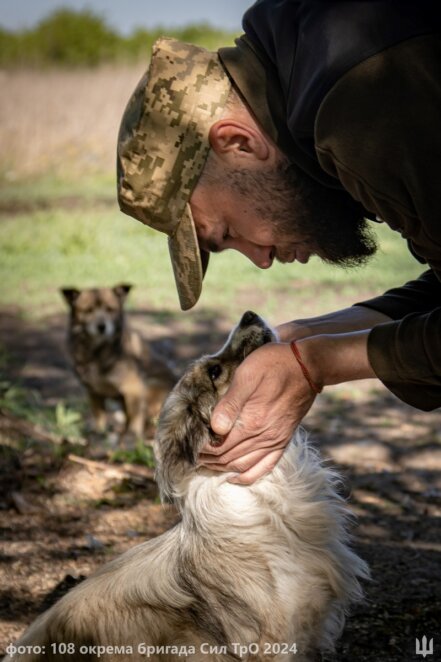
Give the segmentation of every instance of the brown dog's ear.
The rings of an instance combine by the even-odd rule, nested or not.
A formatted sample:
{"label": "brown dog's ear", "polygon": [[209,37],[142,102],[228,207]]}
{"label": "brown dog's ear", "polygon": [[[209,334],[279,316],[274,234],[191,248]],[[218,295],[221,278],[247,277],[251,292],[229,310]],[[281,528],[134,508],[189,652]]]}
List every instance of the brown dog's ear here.
{"label": "brown dog's ear", "polygon": [[119,284],[112,288],[114,293],[121,299],[125,299],[125,298],[133,287],[131,284]]}
{"label": "brown dog's ear", "polygon": [[72,307],[78,297],[81,291],[75,288],[63,288],[60,290],[63,296],[69,305],[70,306]]}

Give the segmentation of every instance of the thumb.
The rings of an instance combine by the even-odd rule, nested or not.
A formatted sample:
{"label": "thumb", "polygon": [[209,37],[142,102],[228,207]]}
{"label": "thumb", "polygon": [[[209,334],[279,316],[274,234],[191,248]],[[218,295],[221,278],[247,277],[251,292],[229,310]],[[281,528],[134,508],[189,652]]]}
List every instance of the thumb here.
{"label": "thumb", "polygon": [[238,418],[249,395],[243,391],[243,387],[236,386],[232,385],[223,398],[218,403],[212,412],[211,421],[211,426],[214,432],[221,436],[225,436],[230,432]]}

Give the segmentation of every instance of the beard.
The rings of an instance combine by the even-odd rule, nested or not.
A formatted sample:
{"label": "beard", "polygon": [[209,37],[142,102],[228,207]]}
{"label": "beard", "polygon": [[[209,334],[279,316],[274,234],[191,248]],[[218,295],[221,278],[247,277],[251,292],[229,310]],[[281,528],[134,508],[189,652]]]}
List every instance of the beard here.
{"label": "beard", "polygon": [[[366,212],[361,204],[354,200],[346,191],[328,188],[312,179],[298,167],[282,158],[276,166],[257,169],[232,169],[225,172],[226,185],[245,197],[259,216],[274,227],[276,236],[288,245],[291,235],[296,242],[300,235],[310,251],[328,263],[345,267],[361,266],[377,251],[376,239],[364,216]],[[283,255],[276,255],[277,260],[284,262]]]}

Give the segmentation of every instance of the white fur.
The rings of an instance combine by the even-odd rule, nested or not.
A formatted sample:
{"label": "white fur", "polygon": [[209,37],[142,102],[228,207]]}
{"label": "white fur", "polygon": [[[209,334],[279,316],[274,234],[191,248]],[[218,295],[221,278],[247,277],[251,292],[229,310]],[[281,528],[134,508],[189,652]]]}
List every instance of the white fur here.
{"label": "white fur", "polygon": [[[350,603],[361,600],[363,594],[357,578],[370,576],[367,565],[348,548],[347,522],[351,517],[345,501],[337,494],[336,487],[340,480],[338,475],[321,464],[317,454],[308,444],[304,432],[299,429],[274,471],[250,486],[235,485],[227,482],[231,474],[220,474],[201,469],[190,479],[177,486],[174,495],[181,504],[182,514],[181,544],[185,544],[187,528],[196,527],[200,539],[215,539],[220,546],[223,541],[230,560],[234,561],[234,540],[256,547],[261,551],[274,582],[272,613],[277,615],[277,621],[286,623],[283,642],[296,642],[300,650],[293,660],[302,659],[301,652],[302,644],[323,649],[332,649],[344,626],[345,615]],[[246,583],[246,567],[238,579],[251,605],[256,601],[259,591],[252,581]],[[262,602],[268,602],[269,598],[267,586],[263,586]],[[319,614],[321,621],[310,629],[311,623]]]}

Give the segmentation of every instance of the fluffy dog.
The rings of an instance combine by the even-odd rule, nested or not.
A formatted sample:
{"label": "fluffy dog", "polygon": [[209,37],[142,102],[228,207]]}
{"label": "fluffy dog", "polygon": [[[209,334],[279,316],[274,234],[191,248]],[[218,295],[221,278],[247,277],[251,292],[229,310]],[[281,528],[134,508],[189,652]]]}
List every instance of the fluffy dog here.
{"label": "fluffy dog", "polygon": [[142,342],[140,336],[127,326],[124,314],[124,302],[132,286],[123,284],[110,288],[94,288],[81,290],[70,288],[61,289],[70,309],[69,347],[76,374],[88,392],[96,431],[104,431],[106,424],[105,400],[110,398],[122,403],[126,417],[125,431],[138,438],[142,437],[147,420],[158,415],[163,402],[177,380],[170,367]]}
{"label": "fluffy dog", "polygon": [[[61,660],[61,643],[71,643],[70,660],[79,661],[102,645],[101,660],[139,660],[147,658],[156,662],[174,662],[178,660],[229,662],[240,660],[311,661],[319,649],[331,648],[342,629],[347,606],[362,597],[358,578],[368,576],[367,565],[348,548],[346,526],[349,510],[336,491],[337,475],[323,466],[300,433],[294,437],[275,470],[249,487],[227,483],[227,476],[197,466],[198,453],[206,442],[219,443],[210,427],[210,413],[221,395],[226,391],[237,366],[251,351],[276,337],[258,316],[248,311],[220,353],[200,359],[189,368],[167,399],[160,417],[156,442],[157,478],[163,497],[175,501],[183,517],[174,528],[120,556],[67,594],[33,624],[16,647],[45,647],[41,660]],[[14,659],[22,662],[40,659],[38,654],[18,655]]]}

